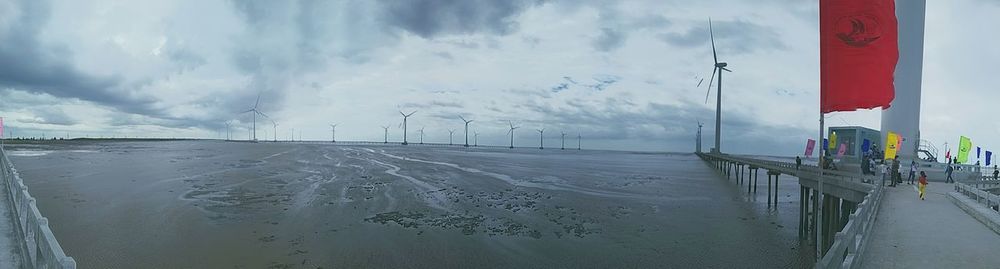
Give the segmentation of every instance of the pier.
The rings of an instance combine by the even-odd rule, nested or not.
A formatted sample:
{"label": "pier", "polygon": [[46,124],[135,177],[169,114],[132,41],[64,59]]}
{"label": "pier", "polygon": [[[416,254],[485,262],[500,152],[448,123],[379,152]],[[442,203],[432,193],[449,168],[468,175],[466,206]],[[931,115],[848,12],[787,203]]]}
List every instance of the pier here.
{"label": "pier", "polygon": [[[972,177],[954,184],[933,182],[927,188],[926,200],[919,200],[915,185],[902,184],[894,188],[881,186],[881,177],[850,172],[823,170],[823,196],[818,191],[819,168],[815,165],[808,165],[716,153],[697,153],[700,157],[736,184],[748,183],[747,192],[756,191],[756,179],[762,168],[768,175],[768,184],[784,175],[797,178],[800,184],[799,223],[800,240],[821,246],[821,254],[817,259],[816,268],[939,268],[947,267],[984,268],[1000,263],[1000,256],[991,254],[1000,247],[1000,196],[987,192],[1000,186],[992,177]],[[768,188],[769,205],[780,196]],[[823,224],[820,232],[816,228],[818,221]]]}
{"label": "pier", "polygon": [[48,225],[48,220],[44,217],[35,205],[35,199],[29,193],[26,187],[8,158],[5,151],[0,146],[0,182],[3,186],[0,192],[0,232],[0,250],[4,250],[0,255],[0,268],[76,268],[76,261],[64,253]]}

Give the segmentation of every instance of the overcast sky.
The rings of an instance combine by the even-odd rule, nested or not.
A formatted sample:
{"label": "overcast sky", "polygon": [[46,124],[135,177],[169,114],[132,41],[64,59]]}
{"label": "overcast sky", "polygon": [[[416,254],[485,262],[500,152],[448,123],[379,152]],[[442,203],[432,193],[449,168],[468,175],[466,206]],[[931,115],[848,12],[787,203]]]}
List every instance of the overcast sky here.
{"label": "overcast sky", "polygon": [[[448,129],[455,129],[455,142],[463,139],[460,115],[475,120],[469,128],[480,132],[480,144],[506,144],[507,119],[522,127],[515,132],[517,145],[538,146],[538,129],[545,128],[546,145],[558,145],[560,131],[568,134],[567,144],[575,145],[576,134],[584,136],[584,148],[692,152],[698,121],[705,122],[705,147],[709,149],[714,133],[714,92],[706,105],[707,80],[699,88],[695,86],[712,71],[707,19],[712,16],[720,58],[730,64],[723,83],[723,149],[729,152],[780,155],[800,155],[807,138],[818,135],[818,1],[778,0],[533,1],[529,0],[300,1],[78,1],[0,0],[0,115],[15,136],[141,136],[218,138],[227,121],[234,122],[233,135],[245,140],[250,119],[247,111],[261,95],[260,110],[271,118],[258,121],[258,138],[273,137],[271,119],[278,123],[278,139],[287,139],[293,127],[305,139],[328,140],[331,123],[338,123],[338,140],[382,140],[382,125],[390,125],[390,140],[401,140],[400,111],[418,111],[409,121],[410,141],[419,140],[417,130],[425,126],[426,142],[448,142]],[[977,145],[1000,147],[1000,105],[992,63],[1000,60],[994,17],[1000,13],[1000,1],[972,0],[928,0],[921,127],[922,137],[939,146],[946,142],[955,145],[960,134],[969,135]],[[828,124],[879,127],[879,110],[832,114]]]}

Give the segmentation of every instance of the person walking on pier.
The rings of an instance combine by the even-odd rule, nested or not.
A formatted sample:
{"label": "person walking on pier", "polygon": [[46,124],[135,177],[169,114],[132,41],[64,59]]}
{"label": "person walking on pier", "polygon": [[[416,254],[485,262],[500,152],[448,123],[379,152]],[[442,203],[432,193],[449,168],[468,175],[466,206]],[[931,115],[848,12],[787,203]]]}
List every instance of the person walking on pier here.
{"label": "person walking on pier", "polygon": [[914,162],[916,161],[911,161],[909,174],[908,177],[908,185],[912,185],[914,182],[915,177],[917,172],[917,164]]}
{"label": "person walking on pier", "polygon": [[998,166],[996,165],[994,165],[993,178],[994,181],[998,180],[998,177],[1000,177],[1000,170],[998,170]]}
{"label": "person walking on pier", "polygon": [[900,167],[900,163],[897,155],[897,158],[893,159],[892,162],[890,170],[891,176],[890,181],[891,179],[890,186],[895,188],[897,184],[897,180],[901,182]]}
{"label": "person walking on pier", "polygon": [[797,155],[795,160],[796,164],[796,170],[799,170],[802,163],[802,161],[800,157],[798,156]]}
{"label": "person walking on pier", "polygon": [[920,177],[918,181],[918,186],[919,198],[922,200],[926,199],[925,198],[925,193],[926,187],[928,184],[926,177],[926,175],[924,171],[920,171]]}

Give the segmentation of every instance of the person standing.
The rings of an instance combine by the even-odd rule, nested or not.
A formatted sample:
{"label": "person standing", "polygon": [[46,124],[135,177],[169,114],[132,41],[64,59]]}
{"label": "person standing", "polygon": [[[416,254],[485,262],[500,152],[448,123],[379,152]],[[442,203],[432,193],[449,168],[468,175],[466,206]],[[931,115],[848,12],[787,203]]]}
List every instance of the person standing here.
{"label": "person standing", "polygon": [[802,161],[800,157],[798,156],[797,155],[795,160],[796,164],[796,170],[799,170],[802,163]]}
{"label": "person standing", "polygon": [[878,168],[878,172],[881,173],[881,186],[885,186],[886,177],[888,172],[888,167],[885,163],[884,159],[879,163]]}
{"label": "person standing", "polygon": [[926,187],[928,184],[926,177],[926,175],[924,171],[920,171],[920,177],[918,181],[918,186],[919,198],[922,200],[926,199],[925,198],[925,191]]}
{"label": "person standing", "polygon": [[917,164],[915,163],[916,162],[911,160],[910,169],[908,177],[908,185],[912,185],[914,181],[917,171]]}
{"label": "person standing", "polygon": [[946,169],[946,183],[950,183],[954,182],[952,175],[954,171],[953,165],[949,164]]}
{"label": "person standing", "polygon": [[993,178],[994,181],[998,180],[998,177],[1000,177],[1000,171],[998,171],[998,166],[996,165],[994,165]]}
{"label": "person standing", "polygon": [[896,187],[896,182],[898,181],[902,181],[899,174],[899,157],[896,157],[896,159],[892,159],[892,168],[889,169],[889,171],[893,177],[889,179],[893,181],[888,185],[891,187]]}

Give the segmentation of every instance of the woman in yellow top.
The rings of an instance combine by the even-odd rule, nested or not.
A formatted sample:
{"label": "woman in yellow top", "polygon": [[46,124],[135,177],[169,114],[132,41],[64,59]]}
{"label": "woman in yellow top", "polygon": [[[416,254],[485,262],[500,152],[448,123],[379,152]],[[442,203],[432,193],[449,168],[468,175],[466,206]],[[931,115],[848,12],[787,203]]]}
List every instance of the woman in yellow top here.
{"label": "woman in yellow top", "polygon": [[925,172],[924,171],[920,171],[920,175],[918,183],[918,186],[919,196],[921,200],[924,200],[925,192],[926,187],[928,184]]}

